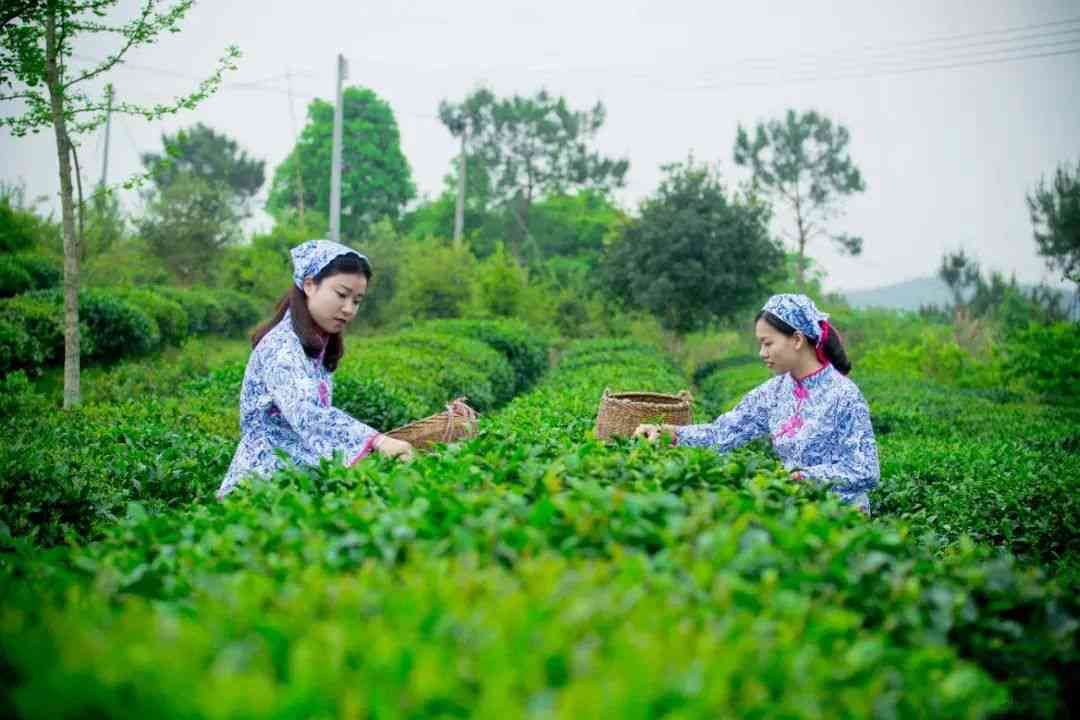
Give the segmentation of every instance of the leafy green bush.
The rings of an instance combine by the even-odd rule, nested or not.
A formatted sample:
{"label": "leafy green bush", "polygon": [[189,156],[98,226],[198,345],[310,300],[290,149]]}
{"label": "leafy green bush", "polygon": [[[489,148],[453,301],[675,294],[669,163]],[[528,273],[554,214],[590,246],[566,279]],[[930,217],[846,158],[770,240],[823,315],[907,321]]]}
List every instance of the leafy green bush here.
{"label": "leafy green bush", "polygon": [[0,298],[13,296],[25,292],[33,287],[33,282],[31,276],[21,264],[11,255],[0,255]]}
{"label": "leafy green bush", "polygon": [[484,343],[468,338],[417,332],[395,335],[350,342],[336,376],[341,378],[356,377],[377,378],[410,394],[424,410],[424,415],[442,410],[446,403],[458,396],[467,396],[472,407],[483,412],[506,400],[513,389],[513,369],[500,353]]}
{"label": "leafy green bush", "polygon": [[[35,374],[41,371],[42,367],[62,362],[64,342],[63,315],[62,303],[58,304],[54,294],[25,293],[15,297],[0,300],[0,339],[0,358],[6,358],[6,367],[0,367],[0,371],[5,372],[16,369],[22,369]],[[80,326],[82,356],[88,358],[93,351],[94,340],[85,321],[81,319]]]}
{"label": "leafy green bush", "polygon": [[482,341],[502,353],[513,368],[515,376],[514,393],[523,392],[532,386],[548,368],[549,340],[523,323],[513,320],[447,320],[432,321],[420,327],[437,332],[466,336]]}
{"label": "leafy green bush", "polygon": [[141,288],[118,288],[111,291],[117,296],[150,316],[156,323],[159,329],[162,343],[169,345],[179,345],[188,337],[188,320],[187,315],[179,303],[169,299],[155,292]]}
{"label": "leafy green bush", "polygon": [[217,298],[208,289],[198,288],[185,289],[170,287],[165,287],[160,290],[161,294],[179,304],[187,315],[188,321],[189,333],[195,335],[213,332],[218,332],[220,328],[229,326],[225,309]]}
{"label": "leafy green bush", "polygon": [[666,449],[637,442],[595,443],[588,434],[602,388],[619,382],[665,391],[688,382],[661,357],[617,343],[568,347],[565,358],[626,357],[626,361],[555,367],[534,391],[481,420],[480,436],[404,466],[376,457],[346,468],[333,464],[287,471],[216,501],[166,510],[145,502],[131,503],[96,543],[43,553],[0,533],[0,654],[6,694],[21,717],[146,714],[157,717],[335,715],[354,711],[390,717],[448,714],[520,717],[543,708],[556,718],[598,715],[938,717],[1061,716],[1079,667],[1077,597],[983,547],[961,541],[945,552],[887,521],[869,522],[809,484],[791,482],[779,464],[751,450],[722,455],[699,448]]}
{"label": "leafy green bush", "polygon": [[[107,291],[85,290],[80,293],[80,322],[85,321],[94,338],[92,357],[107,360],[114,360],[130,355],[141,355],[158,347],[161,343],[161,332],[153,318],[148,314],[134,305]],[[52,293],[62,307],[62,300],[59,291],[45,291]]]}
{"label": "leafy green bush", "polygon": [[1015,332],[1009,340],[1006,350],[1006,373],[1012,378],[1026,384],[1045,399],[1058,404],[1076,406],[1080,401],[1080,326],[1067,322],[1047,325],[1032,324]]}
{"label": "leafy green bush", "polygon": [[32,254],[20,254],[12,256],[16,261],[30,276],[33,289],[48,289],[60,286],[63,278],[63,269],[57,262],[45,256]]}

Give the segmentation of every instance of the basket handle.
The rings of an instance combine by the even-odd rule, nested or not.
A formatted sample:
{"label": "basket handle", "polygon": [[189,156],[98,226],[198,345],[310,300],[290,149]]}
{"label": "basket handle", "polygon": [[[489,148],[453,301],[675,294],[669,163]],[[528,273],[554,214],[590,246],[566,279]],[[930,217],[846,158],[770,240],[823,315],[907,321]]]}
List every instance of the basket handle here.
{"label": "basket handle", "polygon": [[466,419],[466,425],[475,430],[477,422],[477,414],[471,407],[466,404],[467,396],[462,396],[455,399],[446,405],[447,410],[446,414],[447,418],[446,433],[445,431],[444,442],[449,442],[451,438],[453,430],[453,422],[455,415],[459,415]]}

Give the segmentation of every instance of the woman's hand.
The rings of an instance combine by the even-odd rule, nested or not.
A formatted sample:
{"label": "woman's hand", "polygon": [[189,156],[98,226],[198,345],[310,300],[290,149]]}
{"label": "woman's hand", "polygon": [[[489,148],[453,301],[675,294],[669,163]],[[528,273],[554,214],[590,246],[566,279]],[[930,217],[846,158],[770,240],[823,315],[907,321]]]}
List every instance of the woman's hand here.
{"label": "woman's hand", "polygon": [[640,424],[633,433],[633,437],[643,437],[650,442],[657,442],[662,436],[667,435],[673,437],[675,430],[675,426],[667,424],[662,425],[652,424]]}
{"label": "woman's hand", "polygon": [[791,480],[798,482],[804,480],[804,476],[805,477],[801,471],[795,470],[790,473]]}
{"label": "woman's hand", "polygon": [[414,458],[414,448],[410,443],[383,435],[374,443],[374,450],[384,457],[393,458],[398,458],[406,462],[411,462]]}

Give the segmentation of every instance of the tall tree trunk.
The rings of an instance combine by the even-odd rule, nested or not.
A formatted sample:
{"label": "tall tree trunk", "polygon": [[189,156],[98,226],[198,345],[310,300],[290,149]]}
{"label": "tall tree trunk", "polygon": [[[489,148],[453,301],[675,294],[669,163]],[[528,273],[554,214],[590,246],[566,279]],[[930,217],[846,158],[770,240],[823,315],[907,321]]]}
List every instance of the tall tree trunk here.
{"label": "tall tree trunk", "polygon": [[46,17],[46,77],[50,95],[51,111],[56,139],[60,178],[64,257],[64,379],[63,408],[69,408],[81,403],[80,380],[80,344],[78,299],[79,281],[79,241],[75,231],[73,191],[71,176],[70,153],[70,139],[67,132],[64,111],[64,91],[58,65],[57,29],[55,11],[50,10]]}

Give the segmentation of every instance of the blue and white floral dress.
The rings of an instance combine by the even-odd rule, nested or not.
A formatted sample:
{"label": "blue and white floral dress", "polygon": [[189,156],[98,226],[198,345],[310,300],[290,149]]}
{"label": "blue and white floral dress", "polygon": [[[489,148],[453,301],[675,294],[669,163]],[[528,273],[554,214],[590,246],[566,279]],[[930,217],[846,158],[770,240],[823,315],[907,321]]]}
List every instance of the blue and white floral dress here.
{"label": "blue and white floral dress", "polygon": [[280,449],[298,464],[317,465],[321,458],[330,458],[339,451],[350,464],[368,454],[379,435],[377,431],[340,410],[332,407],[332,379],[320,356],[316,359],[308,356],[292,326],[291,314],[287,312],[282,320],[264,336],[252,352],[247,365],[241,391],[240,406],[241,439],[231,464],[217,494],[219,499],[229,492],[246,476],[252,474],[267,477],[285,465],[273,452]]}
{"label": "blue and white floral dress", "polygon": [[878,484],[880,473],[878,454],[867,404],[856,384],[828,364],[801,380],[796,380],[788,373],[781,374],[756,387],[731,411],[717,418],[713,423],[676,427],[676,441],[678,445],[710,447],[722,452],[741,446],[759,437],[769,437],[784,466],[790,471],[799,470],[807,477],[827,486],[844,501],[868,512],[869,508],[868,493]]}

